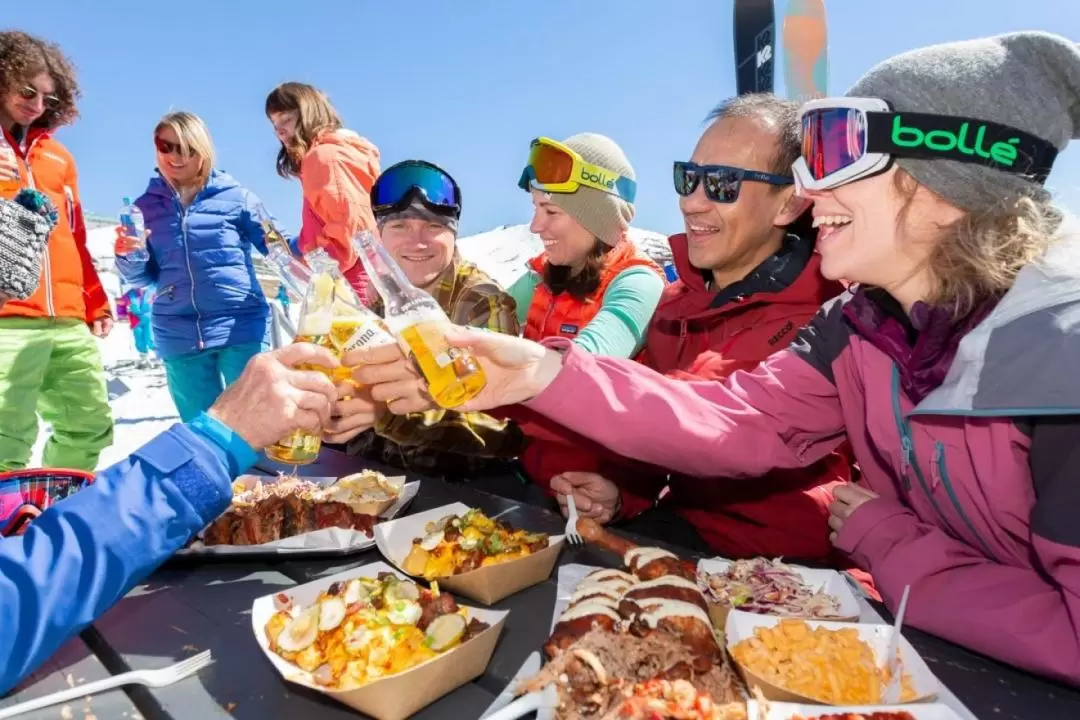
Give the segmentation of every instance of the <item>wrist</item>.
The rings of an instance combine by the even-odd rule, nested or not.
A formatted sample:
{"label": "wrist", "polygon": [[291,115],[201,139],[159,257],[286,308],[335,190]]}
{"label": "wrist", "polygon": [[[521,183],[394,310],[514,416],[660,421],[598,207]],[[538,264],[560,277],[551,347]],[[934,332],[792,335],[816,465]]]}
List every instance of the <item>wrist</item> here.
{"label": "wrist", "polygon": [[537,365],[531,384],[529,398],[533,398],[540,394],[550,386],[563,367],[564,349],[545,348],[544,353]]}

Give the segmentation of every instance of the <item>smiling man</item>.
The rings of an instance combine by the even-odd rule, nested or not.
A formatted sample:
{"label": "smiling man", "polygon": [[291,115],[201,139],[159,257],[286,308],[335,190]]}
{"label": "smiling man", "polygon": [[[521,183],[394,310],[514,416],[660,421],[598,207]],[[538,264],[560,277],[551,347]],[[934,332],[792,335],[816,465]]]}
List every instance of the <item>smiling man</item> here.
{"label": "smiling man", "polygon": [[[433,295],[452,322],[515,335],[519,334],[515,301],[498,284],[477,267],[461,259],[456,250],[457,229],[461,211],[461,193],[454,179],[440,167],[424,161],[410,160],[388,167],[372,188],[372,205],[383,243],[413,285]],[[523,448],[524,438],[513,423],[483,414],[437,410],[396,416],[392,407],[376,409],[369,398],[344,388],[342,393],[354,396],[337,404],[338,418],[325,439],[332,443],[348,442],[347,451],[389,465],[455,479],[481,472],[491,458],[515,458]],[[372,309],[382,315],[381,300],[376,299]]]}

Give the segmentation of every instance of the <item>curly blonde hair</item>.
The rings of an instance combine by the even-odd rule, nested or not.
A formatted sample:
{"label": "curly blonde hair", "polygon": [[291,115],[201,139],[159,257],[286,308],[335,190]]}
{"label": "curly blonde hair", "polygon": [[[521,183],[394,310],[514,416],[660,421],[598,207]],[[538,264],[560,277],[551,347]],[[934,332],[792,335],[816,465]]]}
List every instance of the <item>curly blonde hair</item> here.
{"label": "curly blonde hair", "polygon": [[[1032,195],[1005,202],[989,211],[978,214],[966,213],[954,222],[941,226],[939,236],[927,260],[927,266],[932,279],[932,291],[926,302],[933,305],[950,305],[955,319],[963,318],[984,301],[1001,297],[1011,286],[1022,268],[1042,256],[1056,239],[1064,214],[1048,197]],[[898,218],[898,225],[903,223],[920,184],[900,168],[894,177],[895,188],[906,200]]]}
{"label": "curly blonde hair", "polygon": [[72,122],[78,117],[76,106],[80,93],[73,64],[56,45],[21,31],[0,31],[0,93],[5,94],[19,90],[40,72],[48,72],[55,84],[54,94],[59,101],[56,107],[47,109],[43,115],[30,126],[52,130]]}

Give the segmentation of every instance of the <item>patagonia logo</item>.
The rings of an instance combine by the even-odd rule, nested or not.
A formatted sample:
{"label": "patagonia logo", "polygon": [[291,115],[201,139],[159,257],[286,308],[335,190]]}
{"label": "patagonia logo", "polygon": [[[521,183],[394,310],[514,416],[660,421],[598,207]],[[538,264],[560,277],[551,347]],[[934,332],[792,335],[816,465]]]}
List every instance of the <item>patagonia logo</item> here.
{"label": "patagonia logo", "polygon": [[782,340],[787,335],[791,332],[794,327],[792,321],[788,321],[785,325],[768,339],[768,344],[771,346],[776,344]]}
{"label": "patagonia logo", "polygon": [[565,323],[560,326],[559,330],[560,334],[575,335],[578,333],[579,329],[577,325]]}

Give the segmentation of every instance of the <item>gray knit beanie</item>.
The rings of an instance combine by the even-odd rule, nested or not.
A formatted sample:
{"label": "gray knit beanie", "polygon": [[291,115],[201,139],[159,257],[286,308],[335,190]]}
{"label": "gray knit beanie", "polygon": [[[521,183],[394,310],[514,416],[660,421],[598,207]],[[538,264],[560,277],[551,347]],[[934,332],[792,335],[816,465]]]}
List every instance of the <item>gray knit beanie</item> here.
{"label": "gray knit beanie", "polygon": [[56,222],[56,210],[43,194],[32,190],[22,190],[13,201],[0,199],[0,291],[13,299],[26,300],[36,291],[40,280],[42,259],[49,236]]}
{"label": "gray knit beanie", "polygon": [[[616,244],[628,228],[635,213],[634,205],[615,195],[585,186],[572,193],[550,193],[550,200],[603,242],[611,246]],[[625,154],[613,140],[595,133],[581,133],[564,140],[563,144],[575,151],[586,161],[633,180],[636,176]]]}
{"label": "gray knit beanie", "polygon": [[[1080,137],[1080,48],[1070,40],[1056,34],[1028,31],[925,47],[892,57],[870,70],[848,91],[847,96],[880,98],[889,102],[894,111],[959,116],[1002,124],[1033,134],[1062,150],[1072,138]],[[955,205],[968,211],[983,212],[1010,205],[1019,197],[1049,198],[1042,186],[1011,173],[984,166],[950,160],[922,159],[898,157],[895,162],[922,184]]]}

